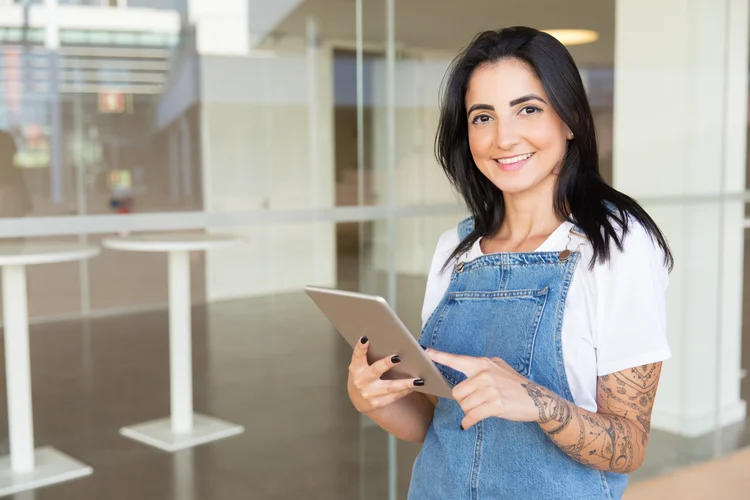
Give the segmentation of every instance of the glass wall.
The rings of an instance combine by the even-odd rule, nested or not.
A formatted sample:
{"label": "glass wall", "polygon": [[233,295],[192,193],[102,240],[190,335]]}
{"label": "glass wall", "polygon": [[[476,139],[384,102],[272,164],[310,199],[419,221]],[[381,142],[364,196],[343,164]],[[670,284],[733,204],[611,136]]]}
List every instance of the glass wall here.
{"label": "glass wall", "polygon": [[[634,484],[748,446],[745,401],[750,394],[740,386],[750,341],[742,314],[744,302],[748,1],[476,1],[459,8],[449,0],[313,0],[50,2],[0,1],[0,129],[11,135],[16,151],[0,187],[0,236],[15,246],[48,241],[98,245],[112,236],[148,233],[232,234],[242,239],[241,245],[190,255],[196,409],[245,425],[243,435],[173,456],[154,457],[117,435],[117,426],[163,415],[168,408],[168,268],[165,254],[105,250],[93,260],[28,267],[33,356],[54,358],[49,339],[62,321],[71,339],[61,363],[70,365],[71,397],[84,399],[77,421],[58,429],[50,416],[38,415],[39,439],[87,455],[97,471],[90,479],[63,487],[72,498],[95,498],[122,474],[139,474],[152,463],[165,477],[131,485],[134,497],[222,498],[250,490],[259,498],[291,498],[306,490],[309,498],[405,499],[417,445],[397,441],[353,409],[346,396],[346,369],[352,352],[302,292],[308,283],[383,295],[417,336],[427,273],[438,238],[466,215],[433,155],[441,86],[450,61],[481,31],[523,24],[547,30],[589,29],[595,40],[568,46],[583,76],[596,121],[601,171],[606,180],[641,202],[665,231],[677,259],[668,290],[669,338],[673,356],[664,366],[647,462],[632,478]],[[107,395],[108,384],[121,384],[132,408]],[[42,408],[60,404],[34,381]],[[51,384],[51,373],[34,375]]]}

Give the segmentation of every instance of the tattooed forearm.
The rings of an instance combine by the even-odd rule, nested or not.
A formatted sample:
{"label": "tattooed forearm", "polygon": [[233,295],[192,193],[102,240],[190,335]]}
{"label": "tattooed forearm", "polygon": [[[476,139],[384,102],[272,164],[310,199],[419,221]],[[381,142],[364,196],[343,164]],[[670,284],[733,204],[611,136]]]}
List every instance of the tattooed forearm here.
{"label": "tattooed forearm", "polygon": [[530,382],[523,385],[539,412],[539,425],[562,450],[578,462],[600,470],[608,470],[624,473],[630,472],[639,467],[643,460],[650,432],[650,418],[662,363],[657,363],[638,367],[601,377],[598,383],[598,413],[593,413],[579,407],[540,385]]}
{"label": "tattooed forearm", "polygon": [[570,422],[572,413],[568,403],[560,398],[556,400],[549,400],[546,389],[534,384],[526,384],[524,386],[537,407],[539,411],[540,423],[545,424],[549,422],[557,422],[559,426],[548,431],[549,434],[555,434],[566,427]]}
{"label": "tattooed forearm", "polygon": [[[558,446],[576,461],[600,470],[608,470],[626,473],[635,469],[642,458],[641,448],[646,441],[638,436],[645,433],[637,428],[637,424],[622,417],[589,412],[567,401],[553,392],[532,383],[524,386],[536,405],[540,410],[540,415],[544,414],[546,419],[540,419],[540,426]],[[634,448],[634,440],[639,446]],[[565,412],[559,409],[566,408]]]}

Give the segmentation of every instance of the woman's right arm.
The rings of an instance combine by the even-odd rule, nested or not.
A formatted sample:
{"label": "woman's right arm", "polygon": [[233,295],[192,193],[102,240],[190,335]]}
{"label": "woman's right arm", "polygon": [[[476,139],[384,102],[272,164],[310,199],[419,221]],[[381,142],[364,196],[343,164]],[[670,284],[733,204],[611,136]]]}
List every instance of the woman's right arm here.
{"label": "woman's right arm", "polygon": [[368,340],[363,336],[364,343],[360,341],[355,347],[349,368],[348,389],[349,396],[356,409],[369,417],[382,428],[399,439],[415,442],[423,442],[432,420],[437,398],[414,391],[414,387],[419,383],[419,379],[381,380],[381,376],[401,361],[396,357],[386,357],[370,365],[367,360]]}

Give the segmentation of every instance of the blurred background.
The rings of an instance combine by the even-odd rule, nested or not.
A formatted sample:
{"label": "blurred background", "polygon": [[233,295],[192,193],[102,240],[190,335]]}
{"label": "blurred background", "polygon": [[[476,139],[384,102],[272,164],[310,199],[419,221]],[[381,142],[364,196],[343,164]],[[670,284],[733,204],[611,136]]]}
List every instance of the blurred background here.
{"label": "blurred background", "polygon": [[[748,82],[750,0],[304,0],[0,0],[0,129],[11,134],[17,152],[0,157],[0,238],[22,245],[47,241],[97,245],[107,236],[150,232],[231,233],[247,239],[247,244],[190,255],[195,409],[245,426],[244,434],[170,454],[119,436],[119,427],[169,414],[168,266],[165,254],[105,250],[95,259],[27,268],[35,441],[60,449],[95,468],[92,476],[15,495],[20,499],[405,499],[417,445],[395,441],[353,409],[345,393],[350,349],[302,291],[305,285],[315,284],[384,295],[417,336],[426,277],[437,238],[466,215],[432,155],[441,83],[451,60],[479,31],[523,24],[550,31],[568,46],[580,69],[596,119],[602,175],[617,188],[641,201],[667,234],[677,260],[668,291],[669,337],[674,356],[665,366],[653,419],[653,433],[646,464],[631,476],[630,498],[745,498],[750,439],[745,402],[750,396],[750,326],[743,313],[750,305],[746,289]],[[1,361],[0,403],[5,401],[5,364]],[[0,412],[0,436],[7,435],[5,407]]]}

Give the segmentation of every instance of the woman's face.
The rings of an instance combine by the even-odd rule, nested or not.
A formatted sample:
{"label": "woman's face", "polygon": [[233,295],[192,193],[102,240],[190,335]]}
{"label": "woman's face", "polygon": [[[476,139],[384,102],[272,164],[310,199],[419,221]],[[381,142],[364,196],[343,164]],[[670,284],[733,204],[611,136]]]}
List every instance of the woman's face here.
{"label": "woman's face", "polygon": [[481,172],[505,194],[519,194],[554,182],[556,172],[565,154],[568,139],[572,138],[570,131],[551,106],[540,80],[526,64],[516,59],[508,59],[478,67],[471,76],[465,98],[468,124],[469,145],[475,163]]}

